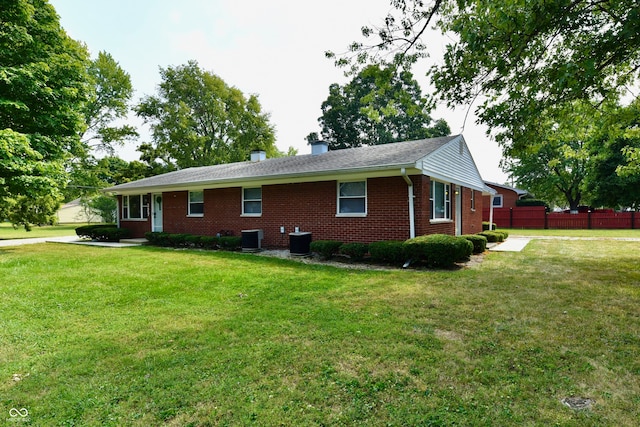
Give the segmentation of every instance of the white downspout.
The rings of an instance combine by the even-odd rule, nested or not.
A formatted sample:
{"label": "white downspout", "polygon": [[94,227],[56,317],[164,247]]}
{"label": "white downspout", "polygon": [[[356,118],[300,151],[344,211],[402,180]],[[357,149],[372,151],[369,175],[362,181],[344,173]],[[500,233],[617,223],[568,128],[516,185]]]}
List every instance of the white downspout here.
{"label": "white downspout", "polygon": [[492,230],[493,224],[493,219],[494,207],[493,205],[494,195],[492,192],[490,195],[490,209],[489,226],[489,230]]}
{"label": "white downspout", "polygon": [[410,238],[415,238],[415,225],[414,216],[415,218],[414,197],[413,184],[410,178],[407,176],[405,167],[400,171],[403,178],[408,186],[408,198],[409,216],[410,234]]}

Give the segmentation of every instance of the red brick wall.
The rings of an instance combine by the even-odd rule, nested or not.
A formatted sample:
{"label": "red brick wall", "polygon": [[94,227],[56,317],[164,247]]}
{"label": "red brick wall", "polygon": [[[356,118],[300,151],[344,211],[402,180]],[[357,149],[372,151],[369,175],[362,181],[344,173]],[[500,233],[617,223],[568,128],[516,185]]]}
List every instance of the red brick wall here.
{"label": "red brick wall", "polygon": [[[482,196],[482,192],[469,189],[463,187],[462,192],[462,234],[474,234],[482,231],[482,217],[484,197]],[[473,191],[475,200],[475,209],[471,210],[471,197],[472,191]]]}
{"label": "red brick wall", "polygon": [[[151,218],[139,220],[128,220],[120,219],[120,227],[125,228],[131,231],[131,237],[144,237],[144,233],[151,231]],[[122,196],[117,196],[118,200],[118,204],[119,210],[118,214],[121,219],[122,217]]]}
{"label": "red brick wall", "polygon": [[[163,193],[163,231],[170,233],[187,233],[199,235],[214,235],[223,230],[228,230],[238,237],[243,229],[262,229],[264,233],[263,247],[289,247],[289,234],[297,226],[301,231],[312,232],[314,240],[329,239],[347,242],[355,241],[368,242],[383,240],[404,240],[410,237],[408,210],[408,189],[403,177],[390,177],[367,179],[367,217],[336,217],[337,207],[337,182],[331,181],[262,186],[262,217],[241,217],[242,189],[238,187],[204,190],[204,217],[187,217],[188,191],[169,192]],[[425,176],[411,176],[414,186],[414,197],[416,235],[437,233],[454,234],[456,224],[452,221],[435,224],[430,224],[429,178]],[[463,192],[463,233],[481,232],[482,194],[476,191],[476,212],[470,211],[470,190],[465,188]],[[135,236],[140,237],[152,228],[149,220],[144,222],[132,221],[121,221],[121,226],[133,230]],[[455,197],[452,197],[452,212],[455,213]],[[280,233],[280,226],[285,226],[285,234]]]}

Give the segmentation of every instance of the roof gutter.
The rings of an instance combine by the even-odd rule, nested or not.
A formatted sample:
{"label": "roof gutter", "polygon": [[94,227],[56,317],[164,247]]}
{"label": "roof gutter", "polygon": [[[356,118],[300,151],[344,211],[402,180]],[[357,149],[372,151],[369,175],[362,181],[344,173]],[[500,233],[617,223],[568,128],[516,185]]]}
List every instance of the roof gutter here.
{"label": "roof gutter", "polygon": [[401,168],[400,171],[401,174],[408,186],[408,204],[409,214],[410,234],[410,238],[415,238],[415,222],[414,217],[415,219],[414,196],[414,191],[413,183],[407,174],[405,168]]}

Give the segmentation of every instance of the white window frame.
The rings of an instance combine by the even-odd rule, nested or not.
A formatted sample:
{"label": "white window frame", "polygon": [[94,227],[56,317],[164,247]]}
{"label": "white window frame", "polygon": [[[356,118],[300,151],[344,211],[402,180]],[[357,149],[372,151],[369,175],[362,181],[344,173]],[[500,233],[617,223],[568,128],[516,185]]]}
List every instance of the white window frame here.
{"label": "white window frame", "polygon": [[[202,190],[198,191],[188,191],[188,211],[187,216],[192,217],[203,217],[204,215],[204,192],[205,191]],[[192,194],[196,194],[194,193],[198,193],[202,194],[201,201],[192,201]],[[201,205],[202,207],[202,212],[192,212],[192,205]]]}
{"label": "white window frame", "polygon": [[[430,208],[431,206],[430,221],[431,223],[444,222],[452,222],[451,196],[451,191],[452,187],[450,183],[446,183],[442,181],[434,180],[432,178],[430,188]],[[441,202],[435,199],[435,185],[443,185],[443,198],[442,203],[443,205],[444,217],[438,218],[435,217],[436,209],[436,203]]]}
{"label": "white window frame", "polygon": [[[135,195],[122,195],[122,201],[121,214],[122,220],[133,221],[147,221],[149,214],[149,204],[150,198],[148,194],[137,194]],[[138,198],[139,200],[140,212],[139,210],[140,217],[132,217],[131,214],[132,213],[131,206],[131,198]],[[145,205],[145,197],[147,202]]]}
{"label": "white window frame", "polygon": [[[337,184],[336,197],[337,195],[337,210],[336,217],[366,217],[368,210],[368,186],[366,178],[365,180],[343,181],[338,181]],[[364,199],[364,212],[341,212],[341,201],[349,199]],[[364,183],[364,194],[355,196],[341,196],[341,186],[344,184],[348,184],[350,183]]]}
{"label": "white window frame", "polygon": [[[493,200],[492,203],[494,208],[502,208],[503,206],[503,195],[501,194],[496,194],[493,196]],[[496,204],[496,200],[498,200],[499,198],[499,202],[500,203]]]}
{"label": "white window frame", "polygon": [[[262,187],[242,187],[242,215],[240,216],[247,217],[258,217],[262,216]],[[245,212],[245,202],[260,202],[260,212]],[[245,198],[245,190],[254,190],[259,188],[260,192],[260,199],[254,198]]]}

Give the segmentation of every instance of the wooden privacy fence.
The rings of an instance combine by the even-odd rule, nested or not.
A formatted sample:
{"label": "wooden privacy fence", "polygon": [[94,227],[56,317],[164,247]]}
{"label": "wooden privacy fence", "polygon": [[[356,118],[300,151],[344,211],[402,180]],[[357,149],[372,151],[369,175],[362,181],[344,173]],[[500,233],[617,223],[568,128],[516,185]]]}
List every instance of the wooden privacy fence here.
{"label": "wooden privacy fence", "polygon": [[[606,210],[580,213],[565,213],[559,212],[547,213],[544,206],[518,207],[506,209],[494,209],[493,220],[497,227],[506,228],[565,229],[640,229],[640,213],[634,212],[615,212]],[[489,221],[489,209],[483,209],[483,220]]]}

